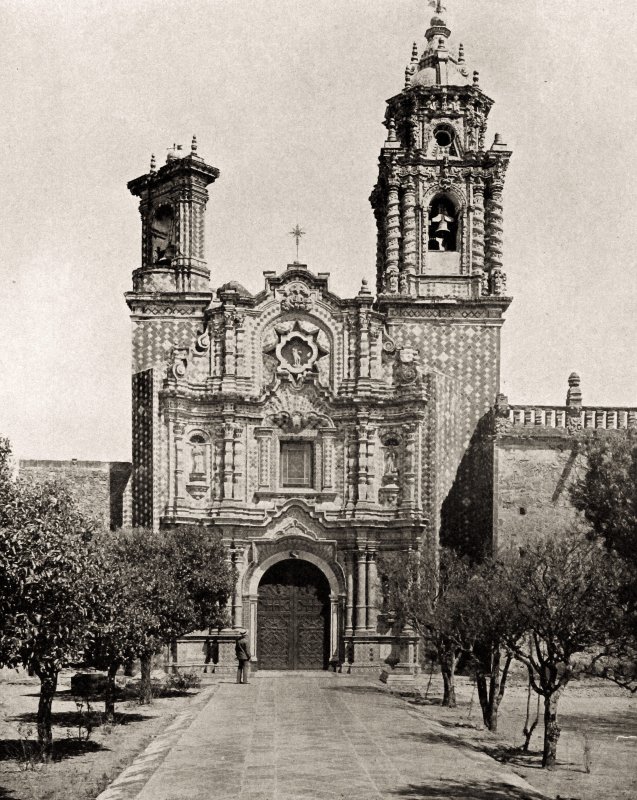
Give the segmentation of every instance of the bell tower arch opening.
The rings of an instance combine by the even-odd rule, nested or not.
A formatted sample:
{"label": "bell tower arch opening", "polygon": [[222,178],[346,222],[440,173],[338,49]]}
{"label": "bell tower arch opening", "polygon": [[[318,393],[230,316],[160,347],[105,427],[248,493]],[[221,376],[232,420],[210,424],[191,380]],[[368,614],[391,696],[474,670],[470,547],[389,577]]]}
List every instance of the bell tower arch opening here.
{"label": "bell tower arch opening", "polygon": [[451,198],[447,195],[442,193],[434,196],[429,206],[428,213],[428,251],[454,252],[458,250],[458,212]]}
{"label": "bell tower arch opening", "polygon": [[328,579],[315,564],[297,557],[290,557],[276,562],[263,573],[258,588],[257,615],[257,657],[259,669],[302,670],[320,670],[328,668],[330,656],[330,585]]}

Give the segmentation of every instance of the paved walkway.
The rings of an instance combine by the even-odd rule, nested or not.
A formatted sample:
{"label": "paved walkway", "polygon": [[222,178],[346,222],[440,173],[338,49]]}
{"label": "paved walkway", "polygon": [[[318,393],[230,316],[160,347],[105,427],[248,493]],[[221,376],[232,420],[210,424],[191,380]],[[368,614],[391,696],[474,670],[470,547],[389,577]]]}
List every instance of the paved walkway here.
{"label": "paved walkway", "polygon": [[341,800],[377,800],[388,798],[430,798],[450,800],[500,800],[538,797],[525,782],[485,755],[474,752],[379,685],[359,678],[331,673],[284,673],[264,672],[255,675],[246,687],[223,681],[205,706],[173,744],[137,797],[141,800]]}

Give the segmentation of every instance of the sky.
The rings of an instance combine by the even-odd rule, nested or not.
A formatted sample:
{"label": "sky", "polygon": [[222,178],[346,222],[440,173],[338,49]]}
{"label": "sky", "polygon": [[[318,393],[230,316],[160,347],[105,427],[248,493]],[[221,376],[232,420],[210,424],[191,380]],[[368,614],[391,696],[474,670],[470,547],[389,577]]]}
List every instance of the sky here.
{"label": "sky", "polygon": [[[355,295],[364,276],[374,286],[375,226],[368,198],[375,181],[386,99],[401,91],[413,40],[422,48],[432,10],[421,0],[107,0],[1,0],[0,143],[2,220],[0,224],[0,433],[11,438],[16,455],[24,458],[130,460],[130,324],[124,298],[140,256],[140,223],[136,200],[126,190],[127,181],[148,171],[151,152],[162,164],[169,146],[198,137],[200,155],[222,173],[211,189],[207,215],[207,258],[214,286],[236,278],[254,292],[263,288],[263,270],[281,270],[296,257],[290,231],[297,221],[305,231],[300,256],[313,272],[331,272],[331,288],[343,296]],[[502,334],[502,389],[513,403],[564,404],[568,373],[580,372],[585,405],[637,406],[636,368],[637,268],[634,251],[637,205],[635,42],[637,38],[637,5],[628,0],[447,0],[453,47],[464,43],[468,69],[479,69],[481,88],[497,102],[490,115],[490,138],[499,131],[513,152],[505,189],[505,265],[512,302]]]}

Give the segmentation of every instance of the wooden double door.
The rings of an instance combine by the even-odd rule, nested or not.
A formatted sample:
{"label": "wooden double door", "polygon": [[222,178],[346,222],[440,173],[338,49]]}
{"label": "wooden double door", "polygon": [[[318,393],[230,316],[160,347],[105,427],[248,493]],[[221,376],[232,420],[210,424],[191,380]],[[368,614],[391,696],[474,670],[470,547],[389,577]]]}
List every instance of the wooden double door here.
{"label": "wooden double door", "polygon": [[259,585],[257,615],[257,656],[259,669],[282,669],[297,670],[324,669],[328,667],[329,653],[330,593],[328,581],[320,570],[310,562],[296,559],[286,559],[272,566],[264,575]]}

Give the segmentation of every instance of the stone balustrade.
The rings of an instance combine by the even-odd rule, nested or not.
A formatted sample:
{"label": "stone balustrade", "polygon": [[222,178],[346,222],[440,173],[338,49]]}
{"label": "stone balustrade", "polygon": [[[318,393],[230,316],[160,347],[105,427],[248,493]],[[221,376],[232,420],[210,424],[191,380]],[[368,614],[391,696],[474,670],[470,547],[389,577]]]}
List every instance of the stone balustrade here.
{"label": "stone balustrade", "polygon": [[[572,428],[591,429],[624,430],[631,428],[637,428],[637,408],[615,407],[579,407],[531,405],[509,405],[507,410],[509,423],[516,427]],[[507,413],[503,418],[507,420]]]}

